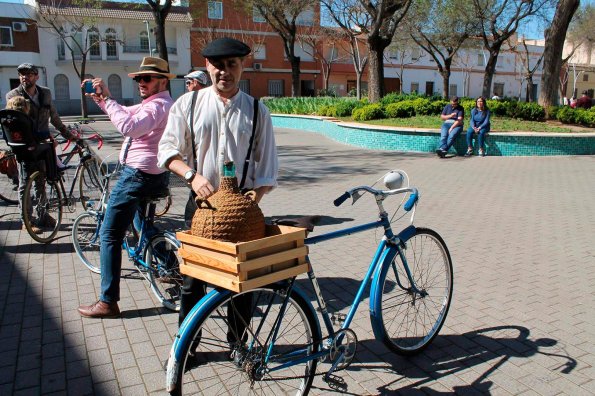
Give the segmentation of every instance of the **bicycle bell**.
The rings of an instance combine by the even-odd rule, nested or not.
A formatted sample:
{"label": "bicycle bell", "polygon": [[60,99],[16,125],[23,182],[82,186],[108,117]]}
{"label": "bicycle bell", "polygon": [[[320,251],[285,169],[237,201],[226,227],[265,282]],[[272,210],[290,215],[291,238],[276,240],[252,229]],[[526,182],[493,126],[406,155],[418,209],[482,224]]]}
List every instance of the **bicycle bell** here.
{"label": "bicycle bell", "polygon": [[402,188],[404,181],[408,178],[404,171],[398,170],[392,170],[385,175],[383,180],[384,184],[388,189],[393,190],[397,189]]}

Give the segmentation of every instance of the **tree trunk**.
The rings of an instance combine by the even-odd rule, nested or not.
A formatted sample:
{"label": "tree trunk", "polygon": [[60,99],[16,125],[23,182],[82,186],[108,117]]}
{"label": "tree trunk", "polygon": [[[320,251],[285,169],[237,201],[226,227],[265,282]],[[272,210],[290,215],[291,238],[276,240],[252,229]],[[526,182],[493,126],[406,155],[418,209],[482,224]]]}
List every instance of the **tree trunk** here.
{"label": "tree trunk", "polygon": [[493,76],[494,76],[498,59],[498,57],[502,43],[494,43],[490,51],[489,57],[486,65],[484,73],[484,77],[482,91],[482,96],[485,98],[490,98],[491,96]]}
{"label": "tree trunk", "polygon": [[371,104],[379,101],[383,97],[385,92],[384,87],[384,76],[383,53],[383,46],[376,40],[369,38],[368,42],[369,60],[368,85],[368,97]]}
{"label": "tree trunk", "polygon": [[544,107],[546,114],[546,118],[549,117],[549,107],[557,104],[556,99],[562,63],[562,51],[568,27],[573,16],[579,6],[580,0],[559,0],[554,17],[550,26],[545,32],[545,41],[543,62],[542,85],[539,100],[539,104]]}
{"label": "tree trunk", "polygon": [[290,59],[292,72],[292,89],[291,96],[296,97],[301,96],[300,83],[300,57],[295,57],[295,56]]}

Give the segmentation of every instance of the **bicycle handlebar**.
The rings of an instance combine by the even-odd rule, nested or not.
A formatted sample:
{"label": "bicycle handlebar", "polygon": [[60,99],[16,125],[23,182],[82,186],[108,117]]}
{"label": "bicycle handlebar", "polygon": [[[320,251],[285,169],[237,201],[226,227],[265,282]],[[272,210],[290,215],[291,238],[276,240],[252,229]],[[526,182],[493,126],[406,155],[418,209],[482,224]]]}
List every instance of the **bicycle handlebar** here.
{"label": "bicycle handlebar", "polygon": [[405,211],[410,211],[414,206],[419,199],[419,193],[416,187],[410,187],[391,190],[378,190],[371,187],[365,186],[359,186],[347,191],[336,199],[334,201],[334,205],[338,207],[350,197],[351,197],[356,193],[360,191],[368,192],[376,196],[380,196],[384,197],[401,193],[412,192],[408,200],[403,207]]}

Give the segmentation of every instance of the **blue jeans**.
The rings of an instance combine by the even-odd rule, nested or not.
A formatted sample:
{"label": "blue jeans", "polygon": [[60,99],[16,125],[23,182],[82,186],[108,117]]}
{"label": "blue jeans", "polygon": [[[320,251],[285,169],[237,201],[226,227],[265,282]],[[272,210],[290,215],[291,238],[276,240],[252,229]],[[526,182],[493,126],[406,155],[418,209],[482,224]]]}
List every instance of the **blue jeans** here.
{"label": "blue jeans", "polygon": [[[486,136],[489,131],[489,128],[481,128],[479,133],[478,134],[477,138],[478,142],[478,147],[481,149],[485,149],[484,145],[485,139]],[[475,132],[473,128],[469,127],[467,131],[466,136],[467,146],[469,147],[473,147],[473,136]]]}
{"label": "blue jeans", "polygon": [[441,129],[441,133],[439,149],[446,151],[448,151],[455,141],[458,136],[463,130],[463,126],[458,126],[453,128],[449,134],[449,130],[453,123],[443,123]]}
{"label": "blue jeans", "polygon": [[156,175],[148,174],[124,165],[121,176],[111,192],[100,232],[100,257],[101,279],[101,291],[100,300],[109,303],[117,302],[120,298],[120,277],[122,257],[122,243],[128,226],[132,223],[135,216],[141,209],[143,198],[153,195],[157,191],[167,188],[169,177],[167,172]]}

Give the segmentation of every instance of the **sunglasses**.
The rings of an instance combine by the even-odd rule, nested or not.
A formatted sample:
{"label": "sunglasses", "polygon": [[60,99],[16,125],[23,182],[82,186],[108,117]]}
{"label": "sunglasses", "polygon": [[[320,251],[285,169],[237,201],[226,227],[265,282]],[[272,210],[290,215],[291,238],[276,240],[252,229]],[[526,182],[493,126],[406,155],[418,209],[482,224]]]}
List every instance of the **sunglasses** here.
{"label": "sunglasses", "polygon": [[136,76],[132,79],[136,82],[139,83],[142,81],[146,83],[148,83],[152,81],[152,79],[161,79],[165,78],[161,76],[143,75],[141,76]]}

